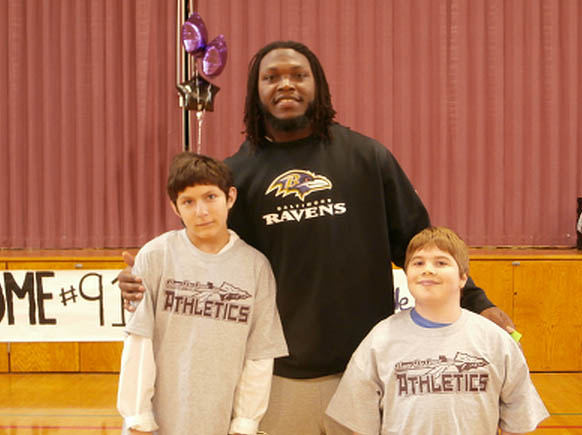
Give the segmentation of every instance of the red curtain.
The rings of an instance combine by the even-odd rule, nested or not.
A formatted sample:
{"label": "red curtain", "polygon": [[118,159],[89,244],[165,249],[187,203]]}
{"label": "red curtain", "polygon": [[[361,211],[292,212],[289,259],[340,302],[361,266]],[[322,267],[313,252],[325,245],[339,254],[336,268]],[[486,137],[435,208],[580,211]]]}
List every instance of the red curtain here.
{"label": "red curtain", "polygon": [[0,246],[15,248],[52,248],[134,246],[146,241],[169,224],[170,215],[162,187],[169,157],[179,149],[179,115],[175,93],[175,64],[171,62],[175,37],[175,9],[169,1],[67,0],[9,0],[0,2],[0,58],[5,59],[0,70],[1,96],[0,101],[1,179],[3,203],[0,213]]}
{"label": "red curtain", "polygon": [[[304,42],[318,54],[326,71],[340,122],[378,139],[396,155],[427,205],[434,223],[453,227],[472,245],[575,245],[576,196],[582,196],[582,111],[582,33],[582,3],[577,0],[240,0],[197,0],[197,6],[212,38],[222,32],[230,48],[225,72],[211,81],[222,88],[215,98],[215,111],[204,116],[201,151],[220,158],[233,154],[242,140],[242,115],[248,60],[263,44],[276,39],[294,39]],[[176,3],[172,0],[7,0],[0,2],[0,58],[8,60],[0,68],[0,114],[0,247],[20,248],[117,247],[138,246],[159,233],[178,224],[172,216],[163,190],[169,157],[180,149],[180,116],[175,89]]]}

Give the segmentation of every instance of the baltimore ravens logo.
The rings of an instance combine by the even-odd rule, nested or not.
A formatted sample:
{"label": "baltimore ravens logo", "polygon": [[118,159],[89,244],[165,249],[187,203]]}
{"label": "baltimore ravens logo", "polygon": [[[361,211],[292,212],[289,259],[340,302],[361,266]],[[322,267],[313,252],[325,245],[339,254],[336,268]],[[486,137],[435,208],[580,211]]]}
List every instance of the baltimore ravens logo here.
{"label": "baltimore ravens logo", "polygon": [[278,177],[270,184],[265,194],[275,191],[275,195],[285,197],[289,195],[294,195],[303,201],[306,196],[313,192],[332,188],[332,183],[324,176],[318,175],[306,170],[289,170]]}

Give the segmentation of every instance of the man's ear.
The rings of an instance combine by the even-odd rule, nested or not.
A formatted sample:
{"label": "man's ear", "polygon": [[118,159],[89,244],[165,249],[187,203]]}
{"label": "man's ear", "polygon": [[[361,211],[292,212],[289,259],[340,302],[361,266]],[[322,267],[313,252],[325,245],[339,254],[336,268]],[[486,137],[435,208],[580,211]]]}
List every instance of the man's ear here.
{"label": "man's ear", "polygon": [[170,199],[170,204],[173,211],[181,220],[181,216],[177,208],[176,204],[172,201]]}
{"label": "man's ear", "polygon": [[229,189],[227,199],[227,205],[229,210],[230,210],[236,201],[237,197],[237,189],[233,186],[232,185]]}

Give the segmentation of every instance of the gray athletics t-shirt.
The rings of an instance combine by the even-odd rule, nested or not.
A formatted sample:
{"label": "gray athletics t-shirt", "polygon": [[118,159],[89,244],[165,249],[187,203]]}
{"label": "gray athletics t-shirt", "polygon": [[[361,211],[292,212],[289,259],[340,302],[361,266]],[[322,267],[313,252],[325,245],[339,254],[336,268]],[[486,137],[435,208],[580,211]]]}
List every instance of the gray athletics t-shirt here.
{"label": "gray athletics t-shirt", "polygon": [[156,368],[156,377],[153,410],[161,434],[185,434],[224,435],[228,433],[231,418],[234,393],[246,359],[264,359],[288,355],[275,300],[276,292],[274,276],[266,257],[233,234],[236,240],[231,248],[218,254],[208,254],[197,249],[189,240],[184,230],[167,232],[147,243],[139,252],[135,260],[134,273],[142,278],[147,291],[126,329],[130,333],[152,338]]}
{"label": "gray athletics t-shirt", "polygon": [[549,415],[530,378],[528,368],[522,352],[509,335],[491,321],[464,309],[461,316],[454,324],[440,328],[423,328],[412,321],[409,311],[402,311],[378,323],[363,341],[353,355],[327,411],[330,416],[356,432],[366,435],[379,434],[496,435],[498,426],[509,432],[530,432]]}

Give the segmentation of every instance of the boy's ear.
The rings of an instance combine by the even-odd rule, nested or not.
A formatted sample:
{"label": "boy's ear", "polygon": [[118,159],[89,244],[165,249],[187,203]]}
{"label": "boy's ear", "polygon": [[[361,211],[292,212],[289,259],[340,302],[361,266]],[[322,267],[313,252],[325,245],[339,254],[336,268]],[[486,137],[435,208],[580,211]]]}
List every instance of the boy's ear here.
{"label": "boy's ear", "polygon": [[237,195],[237,191],[236,187],[232,186],[229,189],[227,199],[227,203],[228,209],[231,209],[234,204],[236,201]]}
{"label": "boy's ear", "polygon": [[173,211],[181,220],[181,216],[177,208],[175,203],[171,200],[170,199],[170,204]]}
{"label": "boy's ear", "polygon": [[462,273],[464,274],[461,274],[461,281],[460,279],[461,288],[464,288],[466,284],[468,279],[468,275],[466,273]]}

